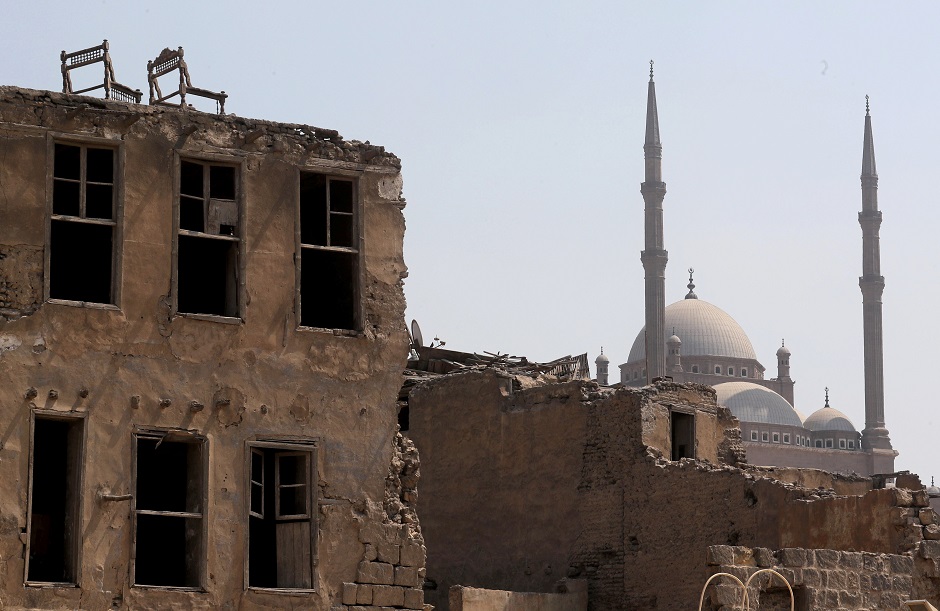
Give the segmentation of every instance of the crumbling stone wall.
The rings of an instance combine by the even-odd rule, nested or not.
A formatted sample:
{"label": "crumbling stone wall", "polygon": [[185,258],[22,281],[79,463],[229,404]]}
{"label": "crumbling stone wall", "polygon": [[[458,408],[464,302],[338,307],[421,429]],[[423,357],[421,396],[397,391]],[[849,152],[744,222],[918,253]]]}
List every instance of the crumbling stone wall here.
{"label": "crumbling stone wall", "polygon": [[[404,324],[403,206],[399,159],[378,146],[343,138],[333,130],[4,87],[0,88],[0,599],[4,608],[254,609],[258,608],[329,609],[343,603],[344,584],[358,581],[362,562],[379,562],[368,546],[399,546],[402,578],[415,590],[423,556],[413,506],[418,463],[412,449],[395,443],[396,401],[409,341]],[[123,151],[123,185],[118,284],[122,298],[114,307],[90,307],[42,301],[50,138],[61,135],[100,138]],[[102,502],[99,491],[119,497],[133,493],[132,443],[135,426],[202,435],[208,445],[208,460],[204,591],[134,587],[129,581],[133,531],[128,501]],[[174,160],[176,155],[226,158],[243,165],[239,183],[244,195],[244,301],[239,320],[215,321],[171,313]],[[274,592],[244,588],[247,548],[246,441],[258,439],[316,439],[317,565],[314,592]],[[364,249],[359,257],[361,328],[353,330],[299,330],[295,309],[297,168],[356,178]],[[24,587],[31,419],[34,410],[85,417],[80,536],[82,559],[76,587]]]}
{"label": "crumbling stone wall", "polygon": [[[786,548],[774,551],[766,548],[752,548],[733,546],[713,546],[708,549],[707,561],[712,573],[722,572],[732,574],[744,582],[759,569],[770,568],[781,574],[793,588],[798,609],[806,610],[825,609],[839,609],[848,611],[900,609],[904,600],[919,599],[915,582],[924,578],[917,569],[912,554],[883,554],[825,549]],[[790,608],[789,594],[777,578],[757,576],[748,593],[753,608],[767,609]],[[709,586],[705,608],[717,611],[728,611],[741,607],[741,589],[729,579],[718,578],[718,585]]]}
{"label": "crumbling stone wall", "polygon": [[[422,497],[419,506],[428,549],[428,578],[441,586],[459,585],[519,591],[549,591],[562,566],[565,576],[587,579],[590,610],[693,609],[707,576],[706,552],[713,545],[840,550],[894,555],[918,552],[940,529],[931,525],[924,491],[877,489],[853,479],[791,469],[781,473],[786,481],[774,478],[774,470],[752,468],[740,462],[740,438],[731,432],[719,434],[716,429],[729,423],[705,387],[659,383],[655,388],[600,391],[588,383],[557,384],[544,380],[533,402],[526,397],[536,388],[511,389],[495,370],[483,370],[448,375],[415,387],[410,396],[410,432],[423,457]],[[671,407],[698,408],[695,413],[698,456],[730,457],[732,464],[696,459],[671,460],[663,423]],[[447,600],[429,590],[428,600],[443,607]]]}

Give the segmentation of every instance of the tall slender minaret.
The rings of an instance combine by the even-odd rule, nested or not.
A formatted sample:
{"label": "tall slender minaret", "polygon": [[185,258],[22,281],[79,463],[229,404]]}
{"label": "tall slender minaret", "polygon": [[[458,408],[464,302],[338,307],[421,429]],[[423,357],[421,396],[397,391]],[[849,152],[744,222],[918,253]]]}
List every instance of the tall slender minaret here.
{"label": "tall slender minaret", "polygon": [[645,205],[645,248],[641,253],[641,259],[645,272],[645,346],[647,382],[665,375],[665,346],[664,321],[665,299],[665,272],[668,256],[663,239],[663,213],[662,204],[666,191],[665,184],[662,180],[662,148],[660,138],[653,71],[653,63],[651,59],[644,149],[645,159],[645,180],[640,186]]}
{"label": "tall slender minaret", "polygon": [[875,451],[873,457],[873,472],[883,472],[890,465],[889,470],[893,470],[893,458],[896,454],[892,448],[884,416],[882,305],[884,281],[880,268],[879,232],[883,216],[878,207],[877,195],[878,179],[876,169],[869,104],[867,95],[861,179],[862,195],[862,209],[858,216],[863,236],[863,275],[858,279],[863,297],[865,408],[865,427],[862,433],[862,445],[864,449]]}

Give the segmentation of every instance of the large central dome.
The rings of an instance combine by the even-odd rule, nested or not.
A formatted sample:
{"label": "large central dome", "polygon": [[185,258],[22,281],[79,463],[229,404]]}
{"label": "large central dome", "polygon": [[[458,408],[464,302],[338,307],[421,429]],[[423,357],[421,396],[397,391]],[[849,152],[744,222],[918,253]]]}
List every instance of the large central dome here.
{"label": "large central dome", "polygon": [[[749,339],[739,324],[729,315],[718,307],[699,299],[688,298],[669,305],[665,309],[664,335],[662,341],[665,346],[668,337],[674,334],[681,338],[681,356],[717,356],[756,360],[756,354]],[[645,326],[639,333],[630,352],[628,362],[632,363],[645,358]]]}

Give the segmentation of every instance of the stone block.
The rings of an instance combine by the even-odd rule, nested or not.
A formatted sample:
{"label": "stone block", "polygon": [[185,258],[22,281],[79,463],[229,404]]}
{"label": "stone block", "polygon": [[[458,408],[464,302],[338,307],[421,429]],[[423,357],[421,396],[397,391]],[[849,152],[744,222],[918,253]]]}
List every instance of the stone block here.
{"label": "stone block", "polygon": [[863,554],[863,566],[865,571],[869,573],[880,573],[884,571],[884,561],[879,555],[868,553]]}
{"label": "stone block", "polygon": [[815,551],[816,564],[819,568],[828,569],[835,569],[840,567],[840,554],[837,550],[820,549]]}
{"label": "stone block", "polygon": [[925,489],[923,489],[913,491],[912,496],[913,497],[912,502],[912,506],[921,508],[929,506],[929,497]]}
{"label": "stone block", "polygon": [[858,552],[841,552],[840,559],[841,567],[847,570],[861,570],[863,567],[863,554]]}
{"label": "stone block", "polygon": [[718,584],[713,587],[712,594],[712,603],[733,608],[740,606],[743,601],[740,587],[735,584]]}
{"label": "stone block", "polygon": [[847,582],[847,577],[844,571],[837,570],[833,570],[829,571],[826,571],[826,577],[825,582],[827,588],[835,590],[844,590],[848,587]]}
{"label": "stone block", "polygon": [[925,540],[933,541],[940,540],[940,525],[934,524],[930,524],[923,527],[923,536]]}
{"label": "stone block", "polygon": [[421,610],[424,606],[424,592],[420,589],[406,589],[404,592],[404,608],[408,609]]}
{"label": "stone block", "polygon": [[403,586],[410,588],[414,588],[420,586],[417,574],[417,568],[413,567],[397,566],[394,571],[394,585]]}
{"label": "stone block", "polygon": [[359,565],[358,577],[357,581],[361,583],[370,584],[379,584],[392,585],[394,582],[394,570],[391,564],[376,562],[362,561]]}
{"label": "stone block", "polygon": [[847,591],[843,590],[838,592],[838,609],[860,609],[863,602],[863,598],[861,593],[857,591]]}
{"label": "stone block", "polygon": [[898,592],[886,592],[882,598],[882,605],[879,609],[901,609],[903,602],[907,597],[902,597]]}
{"label": "stone block", "polygon": [[893,577],[893,589],[898,592],[904,594],[911,594],[913,587],[913,581],[911,577],[906,575],[898,575]]}
{"label": "stone block", "polygon": [[817,569],[803,569],[803,584],[807,587],[812,588],[816,588],[820,587],[822,580],[820,571]]}
{"label": "stone block", "polygon": [[400,558],[399,563],[404,566],[417,567],[425,567],[426,551],[424,546],[414,541],[407,541],[400,547]]}
{"label": "stone block", "polygon": [[707,547],[706,560],[706,564],[710,566],[729,566],[734,564],[734,555],[731,547],[723,545],[717,545]]}
{"label": "stone block", "polygon": [[754,548],[753,553],[755,561],[758,567],[763,568],[769,568],[775,565],[776,561],[772,551],[767,548]]}
{"label": "stone block", "polygon": [[357,594],[357,604],[364,605],[371,605],[373,598],[373,586],[369,585],[359,584]]}
{"label": "stone block", "polygon": [[364,559],[368,561],[373,561],[377,560],[377,550],[373,544],[365,544]]}
{"label": "stone block", "polygon": [[889,562],[890,568],[890,572],[893,574],[911,574],[914,569],[914,565],[913,558],[908,555],[892,555]]}
{"label": "stone block", "polygon": [[859,590],[860,586],[860,581],[858,573],[852,572],[847,572],[845,576],[846,578],[846,589],[850,591],[855,591]]}
{"label": "stone block", "polygon": [[731,548],[734,560],[733,564],[740,566],[756,566],[753,552],[751,548],[740,546],[732,546]]}
{"label": "stone block", "polygon": [[377,559],[379,562],[383,562],[394,565],[399,564],[400,556],[400,547],[396,542],[380,541],[375,544],[377,555]]}
{"label": "stone block", "polygon": [[373,587],[373,606],[402,607],[404,604],[404,588],[395,586],[378,585]]}
{"label": "stone block", "polygon": [[385,531],[382,524],[373,522],[370,521],[361,528],[359,532],[359,538],[362,543],[375,543],[379,541],[385,540]]}
{"label": "stone block", "polygon": [[357,604],[357,592],[358,586],[354,583],[342,583],[342,600],[344,605],[353,605]]}
{"label": "stone block", "polygon": [[781,565],[789,567],[802,567],[807,566],[807,555],[806,550],[799,548],[786,548],[779,550],[778,555]]}
{"label": "stone block", "polygon": [[930,540],[920,542],[920,554],[922,558],[927,558],[940,559],[940,542],[936,541],[928,541]]}
{"label": "stone block", "polygon": [[895,506],[902,507],[910,507],[913,503],[913,495],[911,490],[900,488],[894,488],[893,493],[894,497],[893,501]]}
{"label": "stone block", "polygon": [[931,525],[936,523],[936,513],[930,508],[920,508],[918,517],[922,525]]}

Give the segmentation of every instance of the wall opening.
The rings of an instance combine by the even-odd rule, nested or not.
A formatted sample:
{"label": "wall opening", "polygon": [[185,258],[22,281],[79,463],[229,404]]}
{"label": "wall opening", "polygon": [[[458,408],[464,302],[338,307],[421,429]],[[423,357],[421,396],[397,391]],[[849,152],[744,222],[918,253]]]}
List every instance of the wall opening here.
{"label": "wall opening", "polygon": [[670,424],[672,448],[672,460],[678,460],[682,458],[694,458],[694,415],[675,411],[670,411]]}
{"label": "wall opening", "polygon": [[107,304],[112,302],[112,270],[113,226],[89,224],[52,219],[51,224],[50,247],[50,298],[57,299]]}
{"label": "wall opening", "polygon": [[78,552],[80,545],[80,513],[83,419],[54,419],[36,415],[34,423],[32,450],[31,489],[29,524],[28,564],[26,580],[32,582],[76,583],[78,575]]}
{"label": "wall opening", "polygon": [[301,172],[299,188],[300,259],[298,272],[300,279],[300,326],[354,330],[358,328],[358,272],[359,248],[355,183],[351,180],[332,177],[310,172]]}
{"label": "wall opening", "polygon": [[249,512],[248,586],[260,588],[277,588],[312,589],[315,559],[313,538],[316,534],[314,482],[315,464],[313,451],[302,446],[281,445],[277,447],[250,446],[249,485],[250,489]]}
{"label": "wall opening", "polygon": [[181,235],[179,239],[178,264],[178,311],[188,313],[208,314],[232,317],[237,317],[238,243],[229,241],[213,240]]}
{"label": "wall opening", "polygon": [[133,580],[134,585],[146,585],[197,588],[202,585],[202,568],[204,564],[204,515],[206,470],[205,463],[205,440],[194,437],[183,440],[169,440],[166,435],[136,435],[135,546]]}

